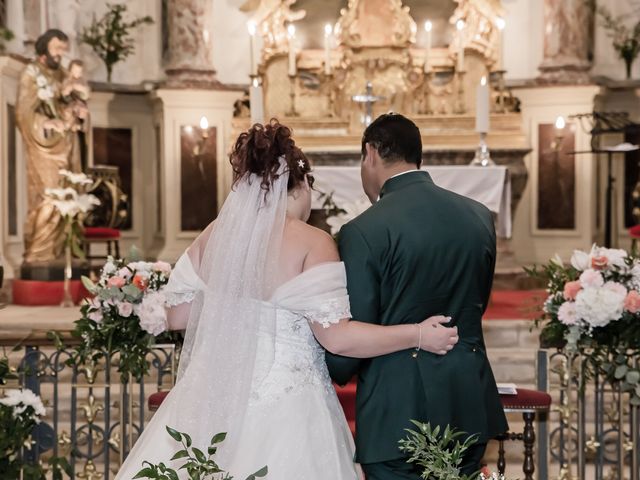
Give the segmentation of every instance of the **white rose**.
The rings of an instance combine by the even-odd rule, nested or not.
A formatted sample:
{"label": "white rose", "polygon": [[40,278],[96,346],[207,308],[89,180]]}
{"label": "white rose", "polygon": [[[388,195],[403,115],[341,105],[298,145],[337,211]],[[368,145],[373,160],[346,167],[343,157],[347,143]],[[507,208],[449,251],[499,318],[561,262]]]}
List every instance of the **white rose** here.
{"label": "white rose", "polygon": [[570,260],[571,264],[576,270],[583,271],[591,267],[590,255],[583,251],[575,250]]}
{"label": "white rose", "polygon": [[167,330],[167,324],[165,304],[166,299],[163,293],[159,292],[151,292],[146,294],[141,303],[137,305],[135,311],[139,318],[141,328],[151,334],[155,336]]}
{"label": "white rose", "polygon": [[600,327],[605,326],[612,321],[619,320],[623,312],[625,299],[627,292],[625,287],[618,283],[612,282],[607,282],[601,287],[591,287],[581,290],[576,297],[576,315],[579,319],[583,320],[592,327]]}

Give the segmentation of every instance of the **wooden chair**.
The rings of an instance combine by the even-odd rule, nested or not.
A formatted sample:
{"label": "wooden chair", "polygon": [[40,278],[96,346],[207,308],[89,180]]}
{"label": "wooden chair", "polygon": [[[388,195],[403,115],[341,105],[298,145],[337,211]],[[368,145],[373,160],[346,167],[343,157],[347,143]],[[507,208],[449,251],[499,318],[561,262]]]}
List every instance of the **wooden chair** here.
{"label": "wooden chair", "polygon": [[[119,247],[120,233],[119,229],[104,227],[86,227],[84,233],[85,237],[84,242],[84,248],[87,260],[104,259],[106,260],[108,256],[114,255],[116,258],[120,258],[120,251]],[[107,255],[91,255],[90,250],[93,243],[105,243],[107,248]]]}

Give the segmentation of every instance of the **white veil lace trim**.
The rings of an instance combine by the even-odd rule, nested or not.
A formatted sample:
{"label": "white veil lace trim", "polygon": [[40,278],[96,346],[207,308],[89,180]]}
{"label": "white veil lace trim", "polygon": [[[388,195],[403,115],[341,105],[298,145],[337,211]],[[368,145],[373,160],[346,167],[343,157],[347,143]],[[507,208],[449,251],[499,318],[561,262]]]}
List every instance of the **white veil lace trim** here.
{"label": "white veil lace trim", "polygon": [[213,435],[219,432],[227,432],[227,436],[216,457],[223,468],[232,456],[243,426],[256,370],[255,362],[258,336],[258,332],[271,332],[275,339],[275,309],[267,302],[275,289],[276,276],[286,212],[288,175],[285,159],[281,156],[278,174],[268,193],[261,186],[261,178],[255,175],[246,176],[237,183],[225,202],[202,251],[193,267],[207,288],[197,293],[193,301],[178,372],[179,388],[175,389],[177,395],[185,395],[184,400],[176,399],[177,405],[189,404],[198,414],[176,415],[174,427],[191,435],[195,445],[206,446]]}

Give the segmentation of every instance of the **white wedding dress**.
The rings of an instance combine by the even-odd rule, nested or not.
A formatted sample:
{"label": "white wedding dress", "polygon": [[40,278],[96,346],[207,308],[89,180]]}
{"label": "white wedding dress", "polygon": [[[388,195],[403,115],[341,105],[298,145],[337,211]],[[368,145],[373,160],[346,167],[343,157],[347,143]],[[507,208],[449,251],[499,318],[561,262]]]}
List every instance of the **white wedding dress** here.
{"label": "white wedding dress", "polygon": [[[348,298],[345,294],[346,277],[343,263],[335,262],[313,267],[277,288],[269,304],[276,311],[276,337],[272,339],[269,332],[260,333],[256,358],[256,382],[252,390],[246,419],[231,464],[221,466],[240,480],[267,464],[269,472],[266,479],[285,480],[349,480],[358,479],[353,460],[353,440],[324,362],[324,351],[315,339],[309,325],[310,320],[326,324],[350,316]],[[197,406],[203,402],[213,408],[224,399],[224,395],[210,400],[192,397],[192,403],[176,404],[175,390],[191,388],[199,382],[198,370],[189,368],[167,397],[134,447],[116,479],[132,479],[141,468],[143,460],[166,463],[180,447],[165,432],[165,425],[175,425],[175,415],[203,416]],[[172,304],[193,296],[194,288],[201,288],[201,281],[190,284],[172,282]],[[171,278],[197,279],[187,255],[182,255]],[[263,360],[274,356],[268,372],[262,371]]]}

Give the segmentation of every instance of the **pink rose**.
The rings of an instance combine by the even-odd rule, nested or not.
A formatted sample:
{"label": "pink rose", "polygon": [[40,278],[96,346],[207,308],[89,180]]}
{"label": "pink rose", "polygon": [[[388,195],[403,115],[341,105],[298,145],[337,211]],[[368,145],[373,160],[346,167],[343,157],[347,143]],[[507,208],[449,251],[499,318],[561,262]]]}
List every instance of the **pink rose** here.
{"label": "pink rose", "polygon": [[565,300],[575,300],[577,295],[582,288],[580,281],[572,281],[566,283],[564,287],[564,291],[563,293]]}
{"label": "pink rose", "polygon": [[635,290],[631,290],[627,295],[624,302],[624,308],[630,312],[634,314],[640,312],[640,293]]}
{"label": "pink rose", "polygon": [[597,270],[601,270],[606,268],[608,264],[608,258],[604,255],[596,255],[598,256],[593,256],[591,260],[591,264],[592,268]]}
{"label": "pink rose", "polygon": [[588,269],[582,273],[580,277],[580,282],[583,288],[591,287],[600,287],[604,284],[604,280],[601,273],[596,271],[592,269]]}
{"label": "pink rose", "polygon": [[96,310],[91,312],[87,314],[87,317],[97,323],[99,323],[103,320],[103,316],[101,311],[100,310]]}
{"label": "pink rose", "polygon": [[566,325],[573,325],[577,323],[576,304],[573,302],[564,302],[560,307],[558,311],[558,317],[559,321]]}
{"label": "pink rose", "polygon": [[118,276],[115,276],[108,279],[107,284],[108,287],[114,287],[121,288],[125,285],[126,281],[122,278]]}
{"label": "pink rose", "polygon": [[133,310],[133,306],[131,303],[127,302],[117,302],[116,307],[117,305],[118,314],[123,317],[128,317],[132,314]]}

